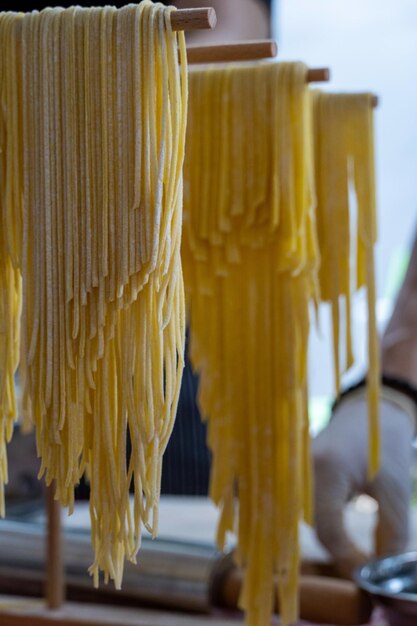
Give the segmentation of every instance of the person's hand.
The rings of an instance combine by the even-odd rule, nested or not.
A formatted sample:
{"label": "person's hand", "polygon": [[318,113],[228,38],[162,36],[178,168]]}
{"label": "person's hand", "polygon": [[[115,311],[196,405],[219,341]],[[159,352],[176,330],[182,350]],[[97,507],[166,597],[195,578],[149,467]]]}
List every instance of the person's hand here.
{"label": "person's hand", "polygon": [[346,503],[355,495],[365,493],[375,498],[379,506],[375,540],[375,550],[378,557],[403,551],[407,543],[409,534],[409,510],[411,491],[411,480],[412,442],[415,427],[414,418],[415,408],[412,402],[401,393],[388,390],[382,391],[380,407],[381,451],[381,464],[379,472],[372,482],[368,481],[368,439],[366,390],[355,392],[341,401],[327,427],[312,442],[315,480],[315,524],[318,538],[330,553],[340,574],[349,578],[354,570],[371,556],[359,551],[347,534],[344,524],[343,514]]}

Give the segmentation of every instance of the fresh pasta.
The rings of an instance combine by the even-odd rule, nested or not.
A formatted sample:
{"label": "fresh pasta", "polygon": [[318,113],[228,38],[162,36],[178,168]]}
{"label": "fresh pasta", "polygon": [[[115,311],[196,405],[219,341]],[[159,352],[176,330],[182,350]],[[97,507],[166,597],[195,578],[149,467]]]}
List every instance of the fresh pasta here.
{"label": "fresh pasta", "polygon": [[306,397],[309,302],[317,300],[318,249],[316,239],[311,103],[306,82],[307,67],[300,63],[253,63],[209,68],[189,72],[190,102],[185,171],[183,260],[189,309],[192,363],[200,375],[199,403],[208,421],[208,440],[213,453],[210,495],[221,510],[217,540],[223,548],[227,531],[237,532],[236,560],[244,570],[244,584],[240,600],[249,626],[269,623],[274,604],[273,579],[277,574],[282,624],[289,624],[297,618],[298,526],[303,516],[310,518],[309,469],[309,441]]}
{"label": "fresh pasta", "polygon": [[[321,256],[320,277],[321,300],[331,303],[335,382],[336,391],[339,393],[341,374],[353,364],[351,310],[352,294],[359,288],[366,287],[368,307],[368,344],[369,366],[368,372],[369,458],[369,472],[372,477],[379,468],[378,393],[380,376],[376,316],[375,274],[374,265],[374,248],[377,236],[375,186],[372,94],[361,94],[325,93],[314,89],[313,96],[315,140],[315,160],[317,199],[317,222],[318,238]],[[343,320],[345,331],[344,342],[341,337]],[[344,367],[342,361],[343,354],[345,358]]]}
{"label": "fresh pasta", "polygon": [[[4,486],[8,478],[6,444],[12,438],[14,422],[17,418],[17,411],[14,378],[19,359],[19,344],[20,336],[19,327],[21,307],[21,277],[19,269],[20,229],[20,211],[21,207],[19,185],[20,180],[19,155],[15,148],[22,148],[16,141],[19,129],[18,122],[18,109],[14,108],[6,118],[0,112],[0,515],[5,516],[4,499]],[[15,22],[22,17],[18,14],[0,14],[0,98],[3,112],[5,102],[17,100],[20,74],[16,57],[17,44],[14,38]]]}
{"label": "fresh pasta", "polygon": [[[274,583],[276,579],[282,624],[294,623],[298,609],[297,585],[299,560],[298,528],[301,518],[311,522],[311,479],[309,449],[307,366],[310,304],[317,308],[322,300],[332,304],[336,386],[339,391],[342,366],[340,302],[346,308],[345,352],[347,369],[353,362],[350,313],[352,294],[356,288],[367,286],[369,310],[369,364],[370,474],[378,467],[378,356],[375,317],[375,287],[373,255],[376,233],[371,96],[311,93],[306,84],[306,67],[299,63],[256,63],[199,69],[190,73],[190,100],[186,158],[183,256],[191,335],[191,361],[200,375],[199,401],[203,415],[207,418],[209,445],[214,453],[209,494],[221,510],[216,541],[223,548],[228,530],[237,535],[236,559],[245,574],[240,601],[249,626],[269,623],[274,604]],[[357,221],[355,243],[352,247],[353,206],[351,193],[357,197]],[[356,254],[357,283],[351,281],[351,263]]]}
{"label": "fresh pasta", "polygon": [[[0,359],[7,360],[6,383],[0,378],[0,407],[7,437],[10,433],[9,415],[15,415],[10,383],[16,363],[16,335],[10,334],[4,349],[2,326],[12,327],[18,317],[19,271],[23,279],[20,365],[23,419],[35,424],[41,471],[48,485],[55,481],[57,498],[72,511],[75,487],[84,473],[89,477],[92,538],[95,557],[91,572],[97,585],[100,570],[120,588],[125,556],[134,561],[140,542],[141,522],[156,536],[158,521],[158,508],[162,455],[173,427],[183,366],[184,330],[184,302],[180,250],[182,214],[182,179],[187,103],[187,69],[184,36],[171,31],[170,8],[147,1],[124,7],[49,9],[28,14],[0,13],[1,41],[0,77],[2,98],[1,147],[7,146],[6,159],[1,161],[1,218],[11,241],[0,241],[0,295],[7,291],[6,310],[0,309]],[[16,52],[17,81],[9,84],[13,68],[7,65]],[[4,449],[2,445],[0,470],[4,479]],[[129,499],[129,486],[134,483],[133,507]],[[129,434],[132,451],[127,458],[126,445]]]}
{"label": "fresh pasta", "polygon": [[19,330],[18,326],[21,304],[21,280],[19,272],[13,267],[10,258],[4,257],[0,254],[0,515],[4,516],[5,512],[4,503],[4,485],[8,480],[6,447],[6,443],[11,439],[13,432],[13,425],[17,417],[17,411],[14,384],[14,377],[19,358]]}

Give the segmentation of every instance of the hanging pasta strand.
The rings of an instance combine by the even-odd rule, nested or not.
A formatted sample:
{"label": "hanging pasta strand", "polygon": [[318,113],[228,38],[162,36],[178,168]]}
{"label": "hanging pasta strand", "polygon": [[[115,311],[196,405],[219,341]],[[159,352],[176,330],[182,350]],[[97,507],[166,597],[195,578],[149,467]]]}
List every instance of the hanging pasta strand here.
{"label": "hanging pasta strand", "polygon": [[[374,251],[377,238],[374,157],[373,116],[372,94],[337,94],[315,91],[313,95],[315,127],[315,156],[317,191],[317,214],[318,236],[321,255],[320,280],[322,300],[331,303],[336,392],[340,391],[340,377],[353,363],[351,326],[351,305],[354,292],[361,287],[366,287],[368,310],[368,359],[369,475],[374,476],[379,466],[378,400],[379,380],[379,361],[376,310]],[[345,313],[345,341],[341,339],[342,318],[342,305]],[[356,204],[356,223],[352,220],[353,204]],[[345,356],[345,364],[342,366],[341,351]]]}
{"label": "hanging pasta strand", "polygon": [[358,270],[358,287],[365,286],[367,291],[368,313],[368,346],[369,362],[368,385],[369,437],[370,451],[369,470],[370,476],[374,476],[379,469],[380,455],[380,441],[378,424],[379,414],[379,401],[380,371],[379,350],[376,315],[376,288],[374,250],[377,239],[377,232],[374,153],[373,104],[373,94],[365,94],[355,100],[353,107],[353,118],[352,125],[358,129],[352,136],[353,142],[352,151],[354,162],[354,177],[358,207],[358,260],[365,270]]}
{"label": "hanging pasta strand", "polygon": [[[91,481],[90,508],[95,559],[90,570],[97,585],[100,570],[120,588],[125,557],[135,561],[142,523],[156,536],[162,456],[173,427],[183,366],[185,312],[180,254],[182,215],[182,181],[187,105],[187,69],[184,34],[171,32],[171,8],[147,1],[117,9],[52,8],[28,14],[0,14],[0,80],[2,103],[0,126],[0,219],[14,228],[1,228],[0,240],[0,326],[0,390],[0,479],[6,480],[4,439],[11,436],[11,421],[15,416],[12,375],[17,364],[20,272],[23,280],[20,368],[23,391],[23,412],[26,423],[34,423],[41,470],[47,484],[56,481],[56,497],[72,511],[75,487],[85,472]],[[129,434],[133,451],[127,459],[126,442]],[[133,506],[129,499],[130,485],[134,485]]]}
{"label": "hanging pasta strand", "polygon": [[10,258],[4,257],[0,254],[0,516],[5,516],[4,497],[4,485],[8,481],[6,443],[10,441],[13,431],[13,425],[17,417],[17,412],[14,383],[14,376],[17,368],[19,357],[19,322],[21,303],[21,281],[19,272],[13,266]]}
{"label": "hanging pasta strand", "polygon": [[217,539],[222,548],[228,531],[237,531],[236,559],[244,572],[244,583],[240,600],[249,626],[269,623],[274,604],[274,578],[277,574],[283,623],[288,624],[297,617],[298,525],[304,513],[311,516],[310,505],[305,506],[303,470],[308,471],[305,397],[310,300],[317,300],[317,276],[318,252],[315,237],[313,153],[311,115],[305,65],[252,63],[190,72],[189,130],[185,168],[185,226],[182,252],[188,298],[191,338],[191,360],[200,375],[199,403],[208,421],[208,441],[213,453],[209,494],[221,510]]}
{"label": "hanging pasta strand", "polygon": [[[16,36],[16,28],[23,15],[18,13],[0,14],[0,515],[4,517],[4,486],[8,479],[6,444],[11,439],[17,412],[14,378],[19,359],[19,327],[21,304],[20,249],[22,215],[21,194],[22,173],[21,164],[20,119],[21,110],[19,97],[21,84],[19,66],[17,57],[19,46]],[[9,116],[6,107],[11,101],[15,105]]]}

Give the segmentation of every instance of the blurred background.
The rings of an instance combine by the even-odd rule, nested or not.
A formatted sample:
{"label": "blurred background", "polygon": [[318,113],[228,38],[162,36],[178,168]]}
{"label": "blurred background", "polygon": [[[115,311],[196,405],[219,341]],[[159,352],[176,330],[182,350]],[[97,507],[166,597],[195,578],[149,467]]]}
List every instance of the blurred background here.
{"label": "blurred background", "polygon": [[[417,223],[417,82],[415,78],[415,60],[417,56],[417,3],[413,0],[316,0],[275,0],[273,7],[273,35],[279,42],[279,60],[301,60],[311,67],[327,66],[331,68],[331,82],[320,87],[333,91],[371,91],[379,96],[379,106],[375,113],[377,182],[379,227],[379,241],[377,249],[378,315],[381,330],[386,322],[407,263],[409,250]],[[327,311],[322,309],[321,338],[317,332],[312,334],[310,356],[311,361],[310,378],[312,427],[314,432],[328,419],[330,402],[333,395],[329,326]],[[345,383],[355,379],[365,370],[366,333],[366,315],[363,297],[355,298],[354,323],[357,366],[346,377]]]}

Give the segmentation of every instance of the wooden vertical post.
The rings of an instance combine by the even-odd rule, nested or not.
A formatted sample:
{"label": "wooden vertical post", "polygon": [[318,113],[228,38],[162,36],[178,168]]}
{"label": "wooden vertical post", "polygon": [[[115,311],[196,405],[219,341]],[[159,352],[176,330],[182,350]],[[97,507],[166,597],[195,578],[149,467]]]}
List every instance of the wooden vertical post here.
{"label": "wooden vertical post", "polygon": [[47,488],[46,501],[47,506],[46,553],[46,598],[48,609],[57,609],[61,607],[64,601],[64,592],[65,586],[61,522],[61,507],[59,503],[55,498],[55,484],[54,482]]}

